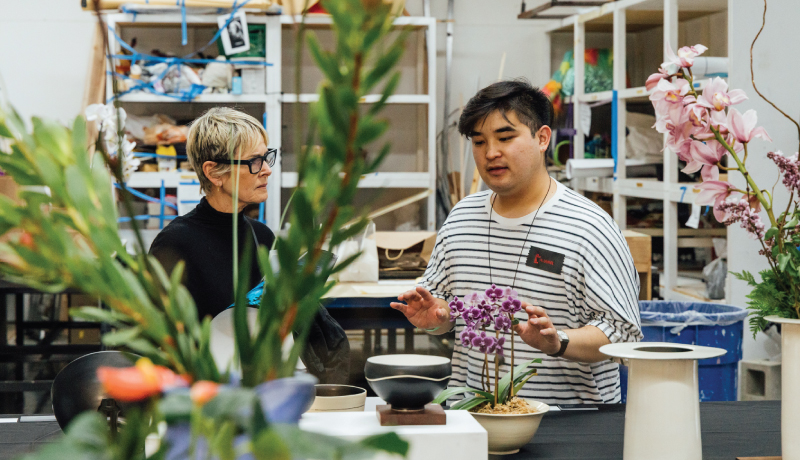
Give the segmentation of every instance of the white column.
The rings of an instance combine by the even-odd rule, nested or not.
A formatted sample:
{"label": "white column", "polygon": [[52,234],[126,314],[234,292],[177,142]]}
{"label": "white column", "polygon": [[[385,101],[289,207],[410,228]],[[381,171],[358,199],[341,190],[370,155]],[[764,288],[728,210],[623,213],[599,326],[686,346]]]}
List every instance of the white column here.
{"label": "white column", "polygon": [[270,15],[266,17],[266,61],[272,65],[266,67],[266,96],[265,111],[267,115],[267,123],[266,127],[270,143],[269,147],[279,149],[278,157],[272,170],[272,174],[268,183],[268,196],[265,213],[267,224],[276,234],[280,230],[279,226],[281,213],[281,176],[282,170],[281,165],[282,155],[281,124],[282,104],[280,96],[282,84],[281,79],[282,46],[281,41],[281,16]]}
{"label": "white column", "polygon": [[429,188],[434,192],[427,198],[427,230],[432,232],[436,230],[436,144],[436,34],[436,25],[435,18],[428,17],[428,29],[426,33],[427,56],[428,62],[428,94],[429,98],[428,105],[428,164]]}
{"label": "white column", "polygon": [[[664,148],[664,164],[663,169],[664,173],[664,234],[663,238],[664,264],[664,276],[661,282],[667,293],[676,287],[677,282],[678,262],[677,236],[679,223],[678,218],[677,203],[669,199],[671,188],[678,178],[678,162],[676,154],[672,151]],[[666,62],[666,55],[667,43],[671,46],[673,50],[677,50],[678,40],[678,0],[664,0],[664,58]]]}
{"label": "white column", "polygon": [[617,170],[614,183],[613,204],[613,216],[619,227],[624,230],[627,224],[627,198],[618,192],[620,181],[626,180],[626,100],[619,97],[620,92],[626,88],[626,12],[624,8],[617,7],[613,14],[613,88],[618,92],[617,105],[617,129],[615,135],[615,141],[617,145]]}
{"label": "white column", "polygon": [[585,49],[585,24],[581,22],[576,14],[574,26],[574,79],[573,110],[574,117],[573,121],[576,133],[573,143],[574,159],[582,159],[584,155],[584,133],[581,128],[580,115],[580,99],[584,95],[585,73],[585,63],[584,59]]}

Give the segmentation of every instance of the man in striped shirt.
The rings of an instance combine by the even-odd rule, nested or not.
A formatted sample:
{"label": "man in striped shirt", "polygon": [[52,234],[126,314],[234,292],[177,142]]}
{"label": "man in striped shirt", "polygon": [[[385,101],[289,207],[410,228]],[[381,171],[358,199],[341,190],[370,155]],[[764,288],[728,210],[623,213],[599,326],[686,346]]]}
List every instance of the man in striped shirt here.
{"label": "man in striped shirt", "polygon": [[[537,376],[529,380],[518,394],[550,404],[613,403],[620,402],[619,367],[598,350],[607,343],[638,341],[642,337],[638,307],[639,279],[628,247],[616,223],[599,206],[549,177],[544,158],[551,139],[552,105],[544,94],[523,80],[497,82],[481,90],[466,105],[459,122],[459,132],[471,139],[476,167],[489,190],[466,197],[455,206],[438,233],[436,244],[421,285],[401,295],[391,306],[403,312],[413,325],[438,335],[456,328],[457,338],[466,325],[462,318],[451,324],[448,301],[491,286],[512,287],[518,292],[525,308],[516,315],[520,321],[515,330],[515,362],[542,357]],[[452,387],[465,386],[480,388],[483,356],[478,350],[468,350],[457,340],[454,349]],[[504,356],[509,357],[511,342],[507,336]],[[510,366],[507,357],[499,372],[508,372]],[[489,360],[490,375],[494,375],[494,364]],[[492,325],[486,328],[494,336]]]}

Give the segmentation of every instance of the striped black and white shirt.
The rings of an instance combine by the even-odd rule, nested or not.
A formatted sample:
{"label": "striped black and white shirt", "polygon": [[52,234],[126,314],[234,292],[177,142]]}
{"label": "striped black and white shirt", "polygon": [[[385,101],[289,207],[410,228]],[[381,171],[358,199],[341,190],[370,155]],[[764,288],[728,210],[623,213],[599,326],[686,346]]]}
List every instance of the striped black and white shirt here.
{"label": "striped black and white shirt", "polygon": [[[493,283],[500,287],[510,286],[517,271],[514,287],[522,300],[545,309],[557,329],[575,329],[588,325],[596,326],[607,335],[612,343],[637,341],[642,338],[638,306],[639,280],[628,246],[617,225],[605,211],[583,196],[557,182],[556,194],[541,207],[531,228],[533,213],[519,218],[504,218],[493,211],[491,219],[491,238],[489,232],[490,191],[484,191],[466,197],[455,206],[438,233],[436,244],[421,285],[437,297],[449,301],[475,291],[483,291]],[[620,402],[619,366],[609,360],[591,364],[550,357],[526,344],[515,334],[515,364],[539,357],[543,362],[537,366],[538,374],[529,380],[519,394],[549,404],[614,403]],[[455,324],[456,342],[452,360],[453,372],[449,387],[467,386],[480,389],[480,377],[484,359],[478,350],[470,351],[462,347],[458,338],[466,324],[460,317]],[[545,270],[526,265],[531,249],[564,258],[561,270],[551,265]],[[505,364],[501,364],[500,374],[508,373],[510,362],[510,340],[507,336],[505,344]],[[520,321],[527,321],[525,310],[516,313]],[[489,359],[490,376],[494,375],[493,359]],[[486,330],[495,336],[491,324]]]}

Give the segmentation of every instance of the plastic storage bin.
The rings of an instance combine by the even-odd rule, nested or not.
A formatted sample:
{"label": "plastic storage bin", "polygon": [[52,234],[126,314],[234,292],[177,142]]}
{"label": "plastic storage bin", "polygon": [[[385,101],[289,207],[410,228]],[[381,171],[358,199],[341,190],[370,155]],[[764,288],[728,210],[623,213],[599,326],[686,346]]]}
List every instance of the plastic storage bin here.
{"label": "plastic storage bin", "polygon": [[[639,301],[644,342],[665,342],[716,347],[725,349],[728,353],[717,358],[703,360],[699,361],[699,393],[700,401],[733,401],[737,400],[738,374],[738,363],[742,357],[743,320],[748,314],[748,310],[734,306],[700,302],[656,301]],[[622,401],[625,402],[627,391],[627,368],[622,365],[620,369],[621,379]]]}

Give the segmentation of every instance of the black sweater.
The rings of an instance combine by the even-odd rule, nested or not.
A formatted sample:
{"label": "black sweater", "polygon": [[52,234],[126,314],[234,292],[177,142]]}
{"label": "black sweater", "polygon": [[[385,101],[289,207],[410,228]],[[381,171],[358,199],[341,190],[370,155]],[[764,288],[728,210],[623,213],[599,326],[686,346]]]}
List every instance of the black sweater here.
{"label": "black sweater", "polygon": [[[169,275],[179,260],[185,261],[183,280],[185,286],[195,301],[200,319],[208,315],[213,317],[230,306],[234,300],[233,277],[233,223],[231,214],[217,211],[203,198],[195,209],[183,216],[177,217],[157,235],[150,248],[150,254],[155,255]],[[252,234],[249,223],[255,232],[259,244],[270,248],[275,238],[273,232],[264,224],[238,213],[238,240],[240,261],[247,242],[252,247]],[[256,286],[262,278],[259,268],[255,251],[253,251],[248,290]]]}

